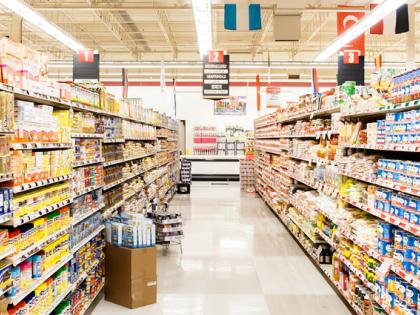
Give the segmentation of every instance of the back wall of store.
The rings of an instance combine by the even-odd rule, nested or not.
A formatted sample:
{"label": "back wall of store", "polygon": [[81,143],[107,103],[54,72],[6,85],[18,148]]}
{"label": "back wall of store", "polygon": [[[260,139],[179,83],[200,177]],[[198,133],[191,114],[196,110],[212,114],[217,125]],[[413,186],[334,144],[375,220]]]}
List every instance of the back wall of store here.
{"label": "back wall of store", "polygon": [[[207,100],[202,98],[202,90],[201,86],[183,86],[176,88],[176,100],[177,106],[176,119],[186,120],[186,145],[190,152],[192,148],[192,134],[194,126],[215,126],[219,131],[224,130],[225,126],[230,125],[239,125],[248,130],[252,130],[254,126],[254,119],[273,110],[265,108],[265,93],[261,92],[261,110],[259,114],[256,107],[256,90],[255,86],[245,87],[230,87],[230,96],[247,96],[247,108],[246,115],[237,116],[221,115],[214,115],[214,105],[212,100]],[[174,117],[174,96],[172,87],[166,87],[163,92],[160,86],[129,86],[128,97],[141,97],[145,107],[151,107],[158,111]],[[300,95],[307,93],[311,93],[311,88],[307,87],[281,87],[281,98],[282,102],[297,101]],[[122,86],[108,86],[107,91],[119,98],[122,96]],[[264,91],[264,87],[260,90]]]}

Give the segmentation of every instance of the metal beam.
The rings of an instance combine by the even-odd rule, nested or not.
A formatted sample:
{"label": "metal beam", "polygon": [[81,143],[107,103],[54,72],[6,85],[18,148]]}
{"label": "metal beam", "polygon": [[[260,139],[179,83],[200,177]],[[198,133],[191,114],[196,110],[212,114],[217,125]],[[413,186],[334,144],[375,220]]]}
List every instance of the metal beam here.
{"label": "metal beam", "polygon": [[166,14],[165,10],[158,10],[156,11],[157,21],[162,32],[166,40],[171,47],[174,59],[177,59],[178,54],[177,45],[172,31],[169,24],[168,18]]}
{"label": "metal beam", "polygon": [[254,60],[271,26],[273,17],[273,11],[269,12],[265,13],[262,23],[263,23],[263,27],[261,31],[257,32],[254,36],[252,42],[253,47],[251,52],[252,58]]}
{"label": "metal beam", "polygon": [[[140,60],[142,53],[138,48],[135,41],[132,37],[127,31],[123,25],[121,25],[119,21],[114,14],[114,13],[108,10],[94,10],[95,14],[99,19],[116,38],[125,46],[126,46],[132,56],[136,60]],[[91,0],[87,0],[88,4],[93,5],[95,3]]]}

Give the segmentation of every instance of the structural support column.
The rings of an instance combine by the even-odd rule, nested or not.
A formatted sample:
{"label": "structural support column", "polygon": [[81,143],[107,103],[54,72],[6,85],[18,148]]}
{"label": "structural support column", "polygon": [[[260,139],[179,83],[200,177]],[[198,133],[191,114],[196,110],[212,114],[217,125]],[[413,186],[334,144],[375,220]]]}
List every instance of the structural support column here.
{"label": "structural support column", "polygon": [[15,14],[12,15],[12,16],[10,28],[10,32],[9,36],[11,40],[15,42],[22,43],[22,24],[23,20],[19,15]]}
{"label": "structural support column", "polygon": [[406,35],[406,63],[407,69],[411,69],[415,67],[416,47],[416,28],[415,24],[416,22],[415,5],[413,4],[408,4],[409,20],[409,31]]}

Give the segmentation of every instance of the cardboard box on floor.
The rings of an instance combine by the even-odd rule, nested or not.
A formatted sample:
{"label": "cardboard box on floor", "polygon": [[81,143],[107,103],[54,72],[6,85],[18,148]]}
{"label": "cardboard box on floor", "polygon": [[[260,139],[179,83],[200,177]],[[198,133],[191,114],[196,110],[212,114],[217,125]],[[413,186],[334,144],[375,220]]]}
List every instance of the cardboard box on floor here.
{"label": "cardboard box on floor", "polygon": [[105,275],[106,279],[105,294],[105,300],[132,309],[147,305],[156,303],[157,289],[156,256],[156,251],[155,247],[139,248],[127,248],[117,247],[107,243],[105,256],[106,266],[106,270]]}

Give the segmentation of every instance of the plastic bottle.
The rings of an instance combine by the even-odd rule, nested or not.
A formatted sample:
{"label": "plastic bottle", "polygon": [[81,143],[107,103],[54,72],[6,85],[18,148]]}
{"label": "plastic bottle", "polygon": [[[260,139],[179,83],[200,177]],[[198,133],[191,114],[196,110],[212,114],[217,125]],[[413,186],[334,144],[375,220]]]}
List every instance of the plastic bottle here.
{"label": "plastic bottle", "polygon": [[11,269],[12,286],[11,290],[9,292],[10,296],[14,296],[18,294],[20,291],[20,283],[21,277],[20,268],[18,267],[14,267],[12,268]]}
{"label": "plastic bottle", "polygon": [[42,260],[42,256],[40,255],[34,255],[32,258],[32,276],[33,278],[37,278],[41,277],[43,272],[42,265],[43,265]]}
{"label": "plastic bottle", "polygon": [[28,287],[32,284],[32,265],[30,261],[28,260],[25,261],[19,265],[21,276],[21,288],[24,289]]}

